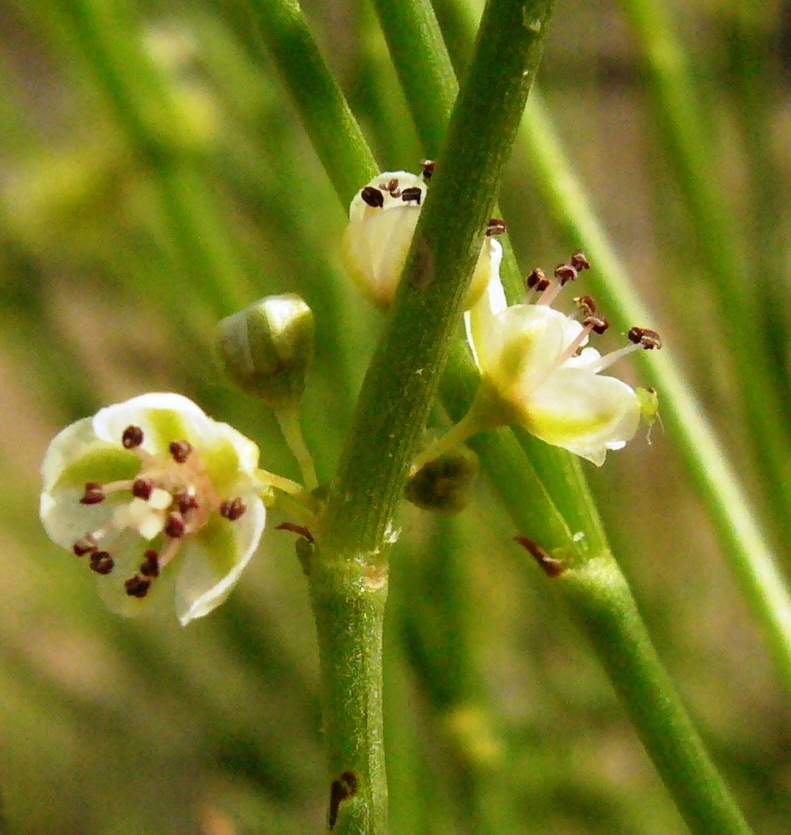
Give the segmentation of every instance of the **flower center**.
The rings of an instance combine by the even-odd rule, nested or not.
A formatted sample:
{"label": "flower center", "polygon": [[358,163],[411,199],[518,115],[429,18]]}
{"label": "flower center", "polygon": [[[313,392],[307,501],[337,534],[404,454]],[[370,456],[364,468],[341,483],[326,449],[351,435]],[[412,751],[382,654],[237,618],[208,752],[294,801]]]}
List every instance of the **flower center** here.
{"label": "flower center", "polygon": [[229,521],[235,521],[245,513],[246,506],[241,497],[220,498],[217,494],[200,456],[187,440],[173,440],[169,446],[169,456],[154,455],[142,449],[144,434],[140,427],[128,426],[122,434],[121,443],[124,448],[134,452],[142,463],[136,478],[106,483],[87,482],[80,503],[86,505],[100,504],[110,495],[123,495],[124,499],[113,503],[108,519],[101,527],[89,532],[72,546],[76,556],[90,555],[90,568],[98,574],[107,575],[113,571],[116,563],[109,550],[101,547],[103,541],[115,539],[127,530],[149,542],[161,536],[161,549],[146,548],[137,573],[124,582],[127,595],[139,598],[146,597],[153,581],[178,552],[185,537],[195,534],[205,526],[211,513],[217,511]]}

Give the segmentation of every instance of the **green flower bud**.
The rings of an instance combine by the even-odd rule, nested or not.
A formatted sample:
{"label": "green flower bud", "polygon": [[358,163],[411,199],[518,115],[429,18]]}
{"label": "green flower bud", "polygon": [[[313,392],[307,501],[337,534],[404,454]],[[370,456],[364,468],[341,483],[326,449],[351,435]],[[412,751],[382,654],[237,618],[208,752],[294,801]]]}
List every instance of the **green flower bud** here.
{"label": "green flower bud", "polygon": [[421,509],[449,515],[457,513],[465,508],[471,495],[472,487],[479,469],[478,456],[466,446],[459,446],[426,463],[409,481],[406,488],[406,499]]}
{"label": "green flower bud", "polygon": [[272,408],[277,410],[296,405],[301,398],[305,385],[305,376],[312,359],[314,340],[314,323],[312,311],[301,297],[295,294],[283,294],[264,298],[233,315],[222,320],[218,325],[217,349],[226,371],[235,384],[244,391],[259,397]]}

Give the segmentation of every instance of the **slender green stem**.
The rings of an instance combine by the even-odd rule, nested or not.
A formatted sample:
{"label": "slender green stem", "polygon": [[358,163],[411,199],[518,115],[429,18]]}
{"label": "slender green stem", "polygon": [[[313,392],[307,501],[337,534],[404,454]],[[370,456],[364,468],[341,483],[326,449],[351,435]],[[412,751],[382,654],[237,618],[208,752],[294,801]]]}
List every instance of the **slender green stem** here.
{"label": "slender green stem", "polygon": [[[574,521],[572,529],[560,514],[533,466],[525,457],[513,433],[505,429],[475,435],[469,443],[479,454],[493,483],[518,529],[550,550],[563,549],[574,550],[572,533],[583,529],[585,550],[590,557],[606,553],[606,542],[579,470],[562,451],[549,450],[551,454],[560,453],[563,472],[567,473],[574,487],[567,487],[565,502],[572,508],[578,499],[584,510],[568,516]],[[663,674],[640,694],[649,700],[641,707],[627,702],[636,690],[628,679],[616,685],[626,701],[648,751],[653,755],[668,786],[689,820],[698,821],[697,809],[712,803],[711,820],[729,819],[728,832],[746,831],[740,816],[727,799],[722,784],[702,751],[699,740],[689,726],[677,696]],[[469,353],[458,343],[453,343],[447,372],[442,381],[443,398],[453,417],[460,419],[469,409],[480,379]],[[683,773],[697,765],[702,769],[694,785],[709,781],[711,790],[692,798],[673,778],[673,758],[665,754],[667,743],[663,735],[670,735],[673,756],[684,758],[685,766],[678,770]],[[607,655],[609,640],[596,642],[596,632],[590,628],[607,584],[607,571],[598,575],[605,583],[599,594],[589,593],[589,632],[601,655]],[[617,633],[625,639],[631,634],[623,620],[626,616],[622,606],[609,609],[608,636]],[[386,393],[383,403],[394,412],[402,409],[401,389],[392,388],[389,380],[382,390]],[[350,542],[349,553],[372,571],[377,567],[378,550],[354,554]],[[641,626],[640,640],[633,640],[633,646],[620,652],[633,652],[637,658],[648,641]],[[639,621],[630,596],[631,608],[628,614],[632,632]],[[615,682],[621,674],[617,665],[604,660]],[[578,595],[577,609],[585,616],[585,595]],[[333,690],[338,699],[337,711],[343,712],[344,700]],[[398,447],[395,452],[408,461],[408,454]],[[666,721],[649,722],[649,716],[664,717]],[[348,195],[336,186],[342,201],[346,202]],[[352,520],[340,517],[340,524],[352,526]],[[397,436],[396,432],[383,446],[386,450]],[[585,587],[581,580],[576,586],[567,578],[568,587]],[[614,561],[607,559],[607,566],[617,571]],[[380,520],[374,523],[374,530],[383,528]],[[408,354],[412,345],[406,344],[403,351]],[[364,183],[368,177],[360,176],[358,184]],[[322,651],[325,655],[332,652],[331,646]],[[364,657],[373,657],[372,647]],[[280,66],[284,73],[288,74],[288,66]],[[420,373],[422,365],[411,366]],[[332,597],[328,594],[326,602],[330,606]],[[649,674],[653,664],[648,663],[646,668]],[[430,192],[436,196],[435,182]],[[369,484],[367,474],[361,484]],[[423,90],[421,94],[430,95],[431,90]],[[344,495],[336,488],[336,497]],[[345,762],[338,758],[338,767]],[[302,113],[306,122],[311,118]]]}
{"label": "slender green stem", "polygon": [[588,561],[581,567],[564,572],[557,580],[558,588],[570,603],[572,612],[593,641],[617,691],[642,737],[653,761],[677,803],[691,831],[699,835],[744,835],[751,831],[712,763],[698,735],[684,710],[645,630],[630,590],[614,559],[606,555]]}
{"label": "slender green stem", "polygon": [[117,121],[138,158],[147,168],[174,247],[179,270],[179,284],[160,290],[171,299],[181,299],[188,283],[193,292],[197,282],[200,297],[216,315],[226,315],[242,305],[244,298],[244,276],[235,250],[199,173],[196,164],[207,151],[211,138],[196,125],[185,126],[185,121],[163,79],[142,50],[130,11],[123,2],[109,4],[98,0],[80,0],[66,5],[62,16],[64,25],[71,25],[89,67],[108,99]]}
{"label": "slender green stem", "polygon": [[694,232],[700,244],[704,261],[704,272],[718,301],[722,329],[737,350],[726,353],[725,360],[733,363],[739,382],[742,425],[751,427],[746,439],[760,468],[764,502],[775,509],[774,516],[788,535],[787,521],[791,507],[791,462],[786,452],[791,441],[784,400],[768,368],[767,358],[771,355],[756,286],[764,277],[750,270],[743,255],[739,227],[725,198],[721,173],[711,150],[713,113],[696,89],[696,81],[664,3],[653,0],[622,0],[622,5],[641,45],[650,81],[650,87],[682,193],[692,216]]}
{"label": "slender green stem", "polygon": [[309,137],[345,208],[359,189],[380,171],[339,87],[322,56],[296,0],[249,0],[246,4],[256,29],[267,51],[276,64],[293,99]]}
{"label": "slender green stem", "polygon": [[319,485],[312,456],[305,442],[300,422],[298,407],[289,407],[291,408],[276,409],[275,414],[288,446],[297,461],[301,471],[305,487],[308,492],[312,492]]}
{"label": "slender green stem", "polygon": [[[458,89],[456,78],[431,5],[421,0],[373,0],[399,79],[406,93],[425,153],[432,158],[438,154],[444,142],[448,124]],[[432,91],[427,96],[423,91]]]}
{"label": "slender green stem", "polygon": [[476,399],[470,409],[462,419],[457,422],[443,435],[430,444],[415,457],[410,470],[410,475],[414,475],[427,463],[437,458],[467,440],[472,436],[493,426],[483,413],[477,411],[475,407]]}

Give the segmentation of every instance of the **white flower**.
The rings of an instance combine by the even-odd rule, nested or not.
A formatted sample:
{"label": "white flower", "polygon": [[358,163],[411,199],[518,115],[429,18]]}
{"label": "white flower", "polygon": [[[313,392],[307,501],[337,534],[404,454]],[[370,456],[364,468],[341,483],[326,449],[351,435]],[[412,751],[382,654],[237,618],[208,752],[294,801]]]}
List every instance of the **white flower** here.
{"label": "white flower", "polygon": [[483,377],[483,397],[487,398],[487,409],[500,415],[499,423],[520,423],[533,435],[550,444],[561,447],[598,465],[604,462],[607,450],[621,449],[634,435],[641,420],[641,402],[637,393],[623,381],[599,373],[633,349],[661,347],[661,343],[656,332],[634,327],[629,333],[631,344],[605,356],[587,345],[589,334],[606,330],[608,322],[596,313],[593,301],[587,296],[577,298],[578,308],[573,315],[565,315],[550,306],[564,284],[576,277],[577,271],[588,264],[583,255],[577,252],[570,262],[557,268],[555,282],[547,280],[540,271],[534,272],[528,282],[532,294],[537,291],[540,295],[535,303],[507,306],[499,277],[491,281],[485,294],[468,316],[468,336]]}
{"label": "white flower", "polygon": [[[358,192],[352,201],[349,212],[350,219],[342,241],[341,256],[348,273],[364,297],[379,308],[386,309],[391,303],[407,257],[427,189],[427,174],[431,169],[426,167],[423,177],[402,171],[385,172],[377,176]],[[492,275],[499,274],[499,267],[502,256],[502,246],[491,236],[506,231],[502,221],[492,221],[482,248],[465,302],[465,309],[471,307],[482,294]]]}
{"label": "white flower", "polygon": [[259,452],[256,445],[227,424],[214,421],[186,397],[169,393],[149,393],[101,410],[92,418],[81,419],[60,432],[50,444],[42,464],[43,486],[39,513],[47,533],[54,542],[88,561],[99,580],[103,597],[114,610],[130,615],[175,596],[176,612],[182,625],[209,613],[226,599],[257,547],[264,529],[266,513],[256,476]]}

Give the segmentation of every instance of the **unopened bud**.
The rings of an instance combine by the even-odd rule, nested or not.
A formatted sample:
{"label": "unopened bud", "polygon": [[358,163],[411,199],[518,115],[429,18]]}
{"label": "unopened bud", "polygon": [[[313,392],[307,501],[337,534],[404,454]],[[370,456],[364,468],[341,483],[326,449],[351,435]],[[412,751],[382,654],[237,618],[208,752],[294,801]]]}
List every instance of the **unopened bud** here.
{"label": "unopened bud", "polygon": [[314,342],[314,324],[312,311],[301,297],[294,293],[266,297],[235,314],[222,320],[218,325],[217,349],[226,371],[235,384],[248,393],[259,397],[273,409],[280,409],[298,403],[304,390],[306,373],[312,359]]}
{"label": "unopened bud", "polygon": [[409,481],[406,488],[406,497],[411,503],[424,510],[450,515],[457,513],[465,508],[470,498],[479,467],[478,456],[466,446],[458,446],[452,450],[425,464]]}

